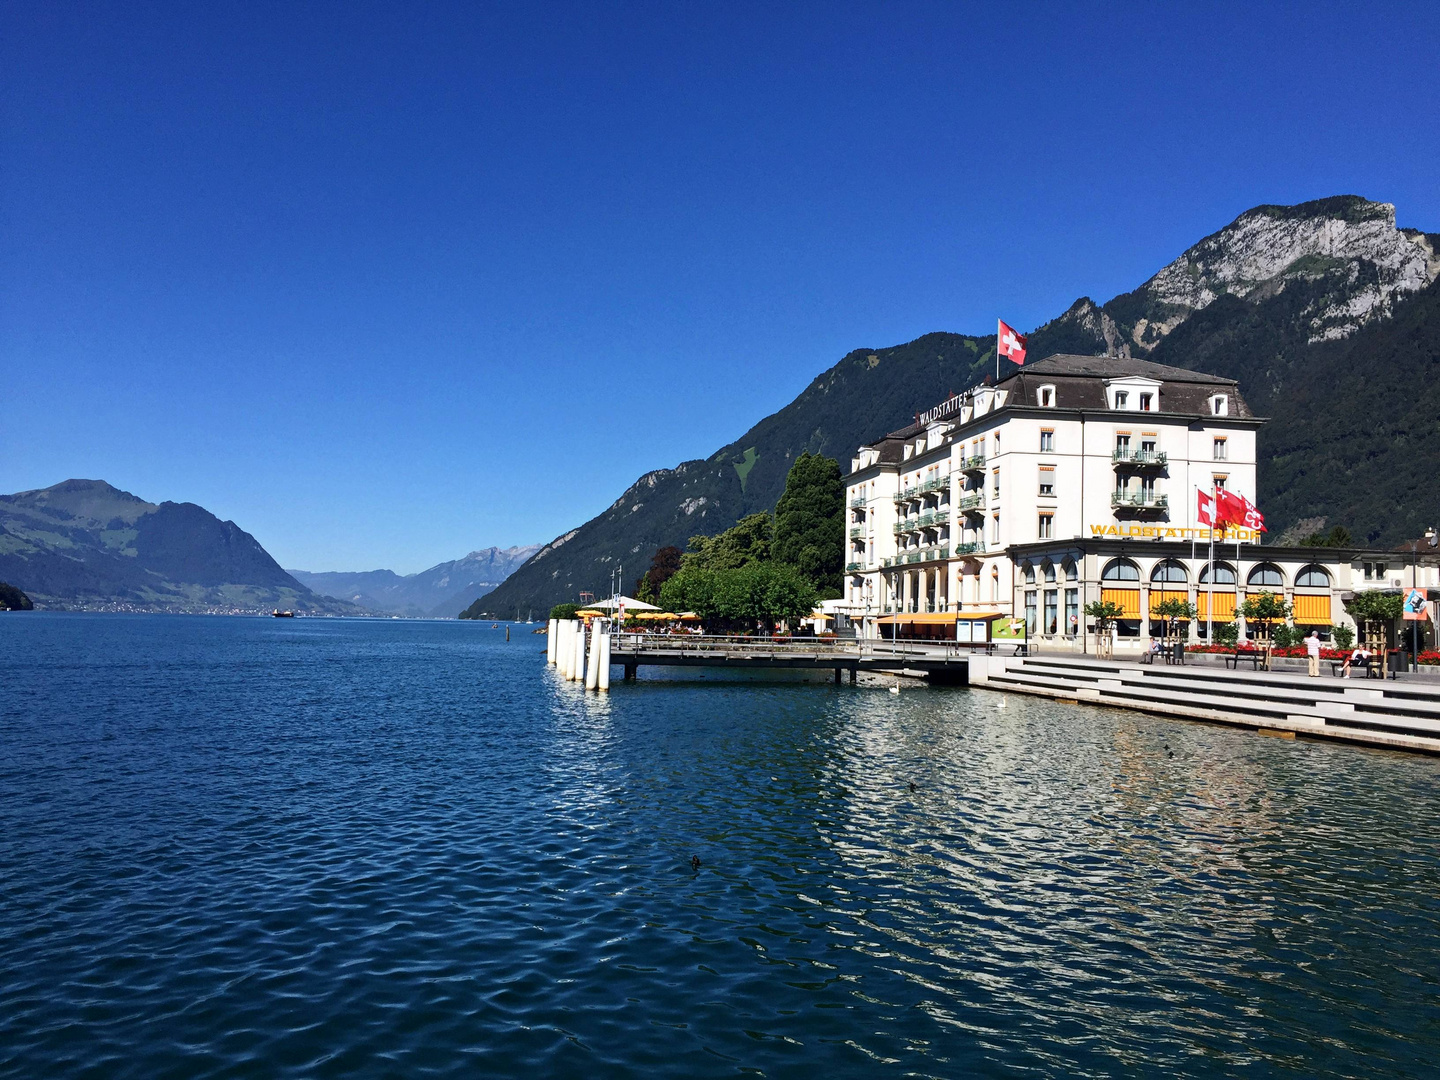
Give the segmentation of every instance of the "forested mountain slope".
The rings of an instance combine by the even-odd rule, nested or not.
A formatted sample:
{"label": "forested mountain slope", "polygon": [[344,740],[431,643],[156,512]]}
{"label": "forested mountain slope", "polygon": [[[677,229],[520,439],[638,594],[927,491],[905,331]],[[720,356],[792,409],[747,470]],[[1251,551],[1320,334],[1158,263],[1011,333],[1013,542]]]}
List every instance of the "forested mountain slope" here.
{"label": "forested mountain slope", "polygon": [[[1354,196],[1339,196],[1293,206],[1258,206],[1193,246],[1141,286],[1100,306],[1085,297],[1031,335],[1029,353],[1035,359],[1058,352],[1131,355],[1236,378],[1255,411],[1274,418],[1261,432],[1261,500],[1275,537],[1294,520],[1319,518],[1348,525],[1356,536],[1381,545],[1412,535],[1417,522],[1437,516],[1422,489],[1402,503],[1398,486],[1440,471],[1440,451],[1430,451],[1437,405],[1425,388],[1435,359],[1433,284],[1440,273],[1440,237],[1396,227],[1393,207]],[[814,380],[798,398],[710,458],[646,474],[600,516],[548,544],[487,598],[493,613],[542,609],[586,591],[605,592],[612,567],[623,562],[627,582],[639,576],[654,549],[671,543],[684,547],[689,535],[719,533],[745,514],[773,508],[792,460],[806,450],[838,458],[844,468],[857,445],[911,422],[914,414],[994,372],[994,338],[932,333],[904,345],[856,350]]]}

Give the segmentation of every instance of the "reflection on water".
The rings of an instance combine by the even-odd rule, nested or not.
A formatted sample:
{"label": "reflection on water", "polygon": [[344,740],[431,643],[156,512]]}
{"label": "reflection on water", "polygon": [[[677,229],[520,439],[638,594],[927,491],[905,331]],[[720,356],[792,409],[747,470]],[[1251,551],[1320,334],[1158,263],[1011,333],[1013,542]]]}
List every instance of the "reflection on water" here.
{"label": "reflection on water", "polygon": [[906,691],[657,676],[588,695],[545,670],[534,644],[471,624],[43,616],[0,623],[0,655],[10,693],[0,707],[0,899],[6,962],[0,973],[0,1073],[18,1076],[89,1072],[99,1075],[812,1075],[1427,1075],[1440,1052],[1436,760],[1344,746],[1274,740],[1217,728],[978,691]]}

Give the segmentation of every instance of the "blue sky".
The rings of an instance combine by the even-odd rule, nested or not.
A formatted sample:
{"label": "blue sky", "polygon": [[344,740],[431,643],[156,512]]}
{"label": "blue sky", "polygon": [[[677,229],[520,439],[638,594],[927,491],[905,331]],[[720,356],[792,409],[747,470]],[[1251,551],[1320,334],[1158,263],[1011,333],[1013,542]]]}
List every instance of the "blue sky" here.
{"label": "blue sky", "polygon": [[997,316],[1029,329],[1085,295],[1108,300],[1251,206],[1351,192],[1397,204],[1400,224],[1440,231],[1440,24],[1433,5],[571,5],[9,4],[0,56],[0,368],[8,409],[0,434],[0,492],[45,486],[70,477],[102,478],[152,500],[195,501],[253,533],[286,567],[414,571],[482,546],[545,541],[601,511],[641,472],[709,454],[785,403],[850,349],[896,344],[936,329],[989,333]]}

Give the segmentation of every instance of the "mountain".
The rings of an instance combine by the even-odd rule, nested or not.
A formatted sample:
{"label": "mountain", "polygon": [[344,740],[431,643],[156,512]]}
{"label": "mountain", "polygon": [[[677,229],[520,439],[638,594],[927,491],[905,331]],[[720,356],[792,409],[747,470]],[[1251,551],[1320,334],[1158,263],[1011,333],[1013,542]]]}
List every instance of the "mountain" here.
{"label": "mountain", "polygon": [[[1260,501],[1275,537],[1290,525],[1328,520],[1377,545],[1416,535],[1440,516],[1423,480],[1440,470],[1440,454],[1418,436],[1433,432],[1440,401],[1429,385],[1437,359],[1434,310],[1440,266],[1440,235],[1396,227],[1395,207],[1346,194],[1291,206],[1257,206],[1191,247],[1138,288],[1100,305],[1085,297],[1030,335],[1030,357],[1062,353],[1129,355],[1235,378],[1255,411],[1272,419],[1260,433]],[[550,542],[485,599],[491,612],[539,609],[576,598],[579,591],[606,592],[612,569],[622,566],[627,584],[639,576],[656,548],[725,529],[745,514],[774,508],[791,461],[806,449],[847,461],[858,445],[913,421],[915,412],[994,373],[994,338],[936,332],[903,345],[855,350],[814,380],[798,398],[710,457],[645,474],[602,514]]]}
{"label": "mountain", "polygon": [[515,570],[539,550],[539,544],[506,548],[492,547],[472,552],[461,559],[442,563],[420,573],[402,576],[388,570],[349,573],[288,570],[289,575],[317,593],[344,599],[375,611],[414,617],[454,617],[462,610],[497,587]]}
{"label": "mountain", "polygon": [[49,488],[0,496],[0,577],[27,592],[39,606],[53,608],[164,611],[266,611],[279,607],[307,613],[359,614],[353,605],[317,596],[286,573],[251,535],[192,503],[150,503],[99,480],[69,480]]}

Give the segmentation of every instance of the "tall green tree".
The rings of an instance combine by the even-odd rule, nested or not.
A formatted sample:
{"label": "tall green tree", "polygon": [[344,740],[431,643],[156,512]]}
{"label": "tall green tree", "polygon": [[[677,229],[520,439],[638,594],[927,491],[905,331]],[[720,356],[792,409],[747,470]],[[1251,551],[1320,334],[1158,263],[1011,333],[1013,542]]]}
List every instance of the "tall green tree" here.
{"label": "tall green tree", "polygon": [[733,527],[714,537],[694,536],[690,538],[689,549],[682,558],[682,566],[718,570],[739,569],[752,563],[769,561],[771,554],[773,523],[768,513],[758,513],[741,518]]}
{"label": "tall green tree", "polygon": [[844,486],[838,462],[822,455],[805,452],[797,458],[788,473],[785,488],[776,506],[772,552],[775,563],[792,567],[812,583],[822,597],[840,597],[843,593],[845,507]]}

